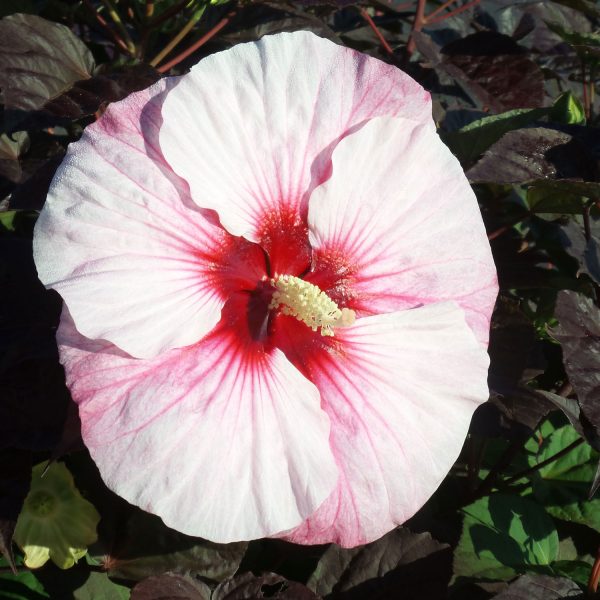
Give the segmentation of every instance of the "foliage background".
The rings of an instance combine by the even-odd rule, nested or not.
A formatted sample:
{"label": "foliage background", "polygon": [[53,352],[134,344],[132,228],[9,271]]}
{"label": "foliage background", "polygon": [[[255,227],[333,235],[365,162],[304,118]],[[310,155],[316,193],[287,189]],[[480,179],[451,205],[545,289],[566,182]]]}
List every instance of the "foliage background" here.
{"label": "foliage background", "polygon": [[[0,355],[0,552],[0,598],[232,600],[255,598],[350,600],[399,598],[527,600],[594,597],[600,575],[600,499],[594,495],[600,483],[600,169],[599,101],[596,93],[600,56],[600,7],[590,0],[352,1],[307,0],[303,2],[168,0],[1,0],[0,5]],[[31,250],[32,229],[54,172],[68,145],[111,103],[167,74],[181,74],[205,55],[269,33],[306,29],[403,68],[432,93],[438,132],[460,160],[478,196],[498,270],[501,290],[492,324],[489,402],[476,412],[460,459],[429,503],[405,525],[372,544],[347,551],[334,546],[300,547],[276,540],[219,545],[179,534],[108,492],[80,441],[77,415],[66,388],[54,341],[61,300],[37,281]],[[62,571],[50,563],[34,571],[23,566],[21,553],[10,541],[30,483],[32,466],[50,458],[66,462],[82,495],[95,505],[101,516],[97,541],[72,569]]]}

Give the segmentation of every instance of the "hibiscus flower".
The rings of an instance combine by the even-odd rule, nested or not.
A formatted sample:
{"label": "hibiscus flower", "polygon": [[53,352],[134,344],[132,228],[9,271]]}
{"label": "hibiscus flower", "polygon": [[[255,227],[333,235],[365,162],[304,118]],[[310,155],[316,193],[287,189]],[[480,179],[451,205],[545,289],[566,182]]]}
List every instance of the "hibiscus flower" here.
{"label": "hibiscus flower", "polygon": [[40,279],[63,296],[64,308],[57,337],[68,385],[80,411],[83,438],[108,487],[181,532],[220,542],[278,536],[302,543],[334,542],[349,547],[376,539],[414,514],[437,488],[460,451],[474,409],[487,398],[487,335],[497,289],[496,275],[476,200],[457,161],[436,135],[429,94],[399,69],[303,31],[270,36],[205,58],[185,76],[166,79],[115,104],[70,147],[52,185],[35,230],[34,251]]}

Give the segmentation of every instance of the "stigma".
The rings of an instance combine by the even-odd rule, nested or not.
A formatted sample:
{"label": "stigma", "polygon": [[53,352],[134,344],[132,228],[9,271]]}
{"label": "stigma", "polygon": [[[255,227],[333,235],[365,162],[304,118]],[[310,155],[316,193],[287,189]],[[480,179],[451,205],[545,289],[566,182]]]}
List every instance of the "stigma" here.
{"label": "stigma", "polygon": [[268,309],[279,309],[282,314],[292,316],[304,323],[314,331],[320,330],[322,336],[334,336],[333,327],[344,327],[352,325],[355,320],[355,312],[347,308],[340,309],[336,303],[324,292],[317,286],[291,275],[280,275],[270,281],[275,289]]}

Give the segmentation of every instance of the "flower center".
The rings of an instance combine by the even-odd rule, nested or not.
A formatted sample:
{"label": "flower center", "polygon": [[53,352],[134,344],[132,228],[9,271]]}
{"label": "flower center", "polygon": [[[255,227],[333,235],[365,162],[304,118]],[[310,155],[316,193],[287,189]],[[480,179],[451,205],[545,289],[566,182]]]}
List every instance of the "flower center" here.
{"label": "flower center", "polygon": [[334,336],[333,327],[343,327],[352,325],[355,320],[355,312],[347,308],[340,309],[330,297],[317,286],[291,275],[280,275],[276,278],[271,280],[271,284],[277,289],[273,294],[269,309],[280,308],[282,314],[292,316],[306,324],[315,332],[320,327],[322,336]]}

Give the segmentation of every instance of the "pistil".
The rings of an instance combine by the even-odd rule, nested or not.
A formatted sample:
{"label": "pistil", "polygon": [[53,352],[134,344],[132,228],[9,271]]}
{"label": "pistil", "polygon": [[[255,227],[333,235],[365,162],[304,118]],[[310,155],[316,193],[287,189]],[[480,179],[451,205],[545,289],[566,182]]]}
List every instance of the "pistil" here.
{"label": "pistil", "polygon": [[334,336],[333,327],[344,327],[352,325],[355,320],[355,312],[347,308],[341,308],[324,292],[317,286],[291,275],[279,275],[276,279],[271,279],[271,283],[275,288],[269,308],[274,309],[279,308],[282,314],[292,316],[304,323],[314,331],[320,330],[322,336]]}

